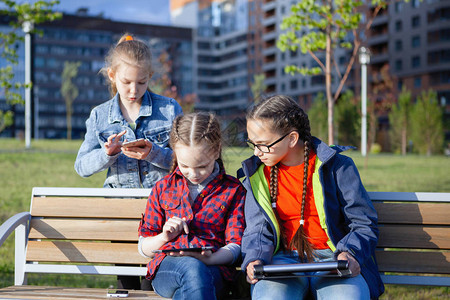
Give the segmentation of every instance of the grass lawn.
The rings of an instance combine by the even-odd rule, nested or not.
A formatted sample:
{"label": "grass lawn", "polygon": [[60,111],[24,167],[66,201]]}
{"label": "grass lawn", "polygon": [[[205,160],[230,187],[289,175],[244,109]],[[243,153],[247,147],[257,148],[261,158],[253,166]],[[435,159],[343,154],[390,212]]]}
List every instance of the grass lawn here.
{"label": "grass lawn", "polygon": [[[9,139],[0,139],[0,220],[1,224],[15,213],[29,210],[30,201],[32,188],[37,186],[50,187],[102,187],[105,176],[104,172],[95,175],[88,178],[81,178],[74,170],[73,166],[81,141],[49,140],[32,141],[32,149],[24,150],[24,141]],[[448,173],[450,166],[450,158],[442,156],[436,156],[428,157],[415,155],[401,156],[384,154],[376,155],[370,155],[366,161],[357,151],[346,153],[353,158],[360,172],[362,180],[368,191],[403,191],[426,192],[450,192],[450,177]],[[111,284],[115,284],[115,278],[104,276],[47,276],[30,274],[27,284],[42,285],[53,285],[87,287],[107,287]],[[449,288],[406,287],[388,286],[387,291],[381,299],[449,299]],[[12,235],[0,249],[0,287],[13,285],[14,269],[14,240]],[[223,156],[227,173],[235,175],[241,161],[251,155],[251,150],[247,148],[226,148]]]}

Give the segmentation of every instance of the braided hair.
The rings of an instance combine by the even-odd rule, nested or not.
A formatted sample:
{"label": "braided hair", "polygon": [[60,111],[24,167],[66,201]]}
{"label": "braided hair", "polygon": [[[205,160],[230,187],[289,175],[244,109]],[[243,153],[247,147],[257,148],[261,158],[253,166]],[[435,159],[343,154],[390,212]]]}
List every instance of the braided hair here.
{"label": "braided hair", "polygon": [[[309,156],[312,145],[312,138],[309,120],[307,115],[294,100],[287,96],[281,95],[275,95],[264,100],[253,107],[247,114],[247,120],[260,120],[269,124],[273,131],[282,135],[289,133],[291,131],[297,131],[300,139],[304,145],[304,171],[302,201],[300,214],[301,216],[300,225],[288,246],[286,233],[282,231],[281,238],[282,246],[286,249],[291,251],[297,248],[298,254],[305,253],[308,261],[312,261],[313,253],[313,249],[304,232],[304,220],[305,206],[307,199],[307,191],[309,160]],[[282,224],[276,209],[276,203],[278,195],[278,185],[279,163],[270,168],[270,196],[272,204],[272,208],[280,225]]]}
{"label": "braided hair", "polygon": [[[206,143],[208,150],[215,154],[219,154],[217,161],[222,169],[224,169],[222,157],[222,139],[220,125],[218,120],[214,114],[205,112],[198,112],[177,116],[173,122],[172,130],[171,130],[169,143],[171,148],[175,149],[176,144],[181,143],[187,146],[194,146],[202,143]],[[173,152],[173,158],[170,173],[172,173],[176,168],[178,164],[175,152]]]}

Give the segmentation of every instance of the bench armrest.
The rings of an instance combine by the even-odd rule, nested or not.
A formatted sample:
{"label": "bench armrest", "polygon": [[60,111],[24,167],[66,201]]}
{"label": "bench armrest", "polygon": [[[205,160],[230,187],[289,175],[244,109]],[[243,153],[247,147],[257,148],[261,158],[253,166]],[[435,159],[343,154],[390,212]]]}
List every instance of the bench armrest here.
{"label": "bench armrest", "polygon": [[0,247],[3,243],[9,236],[18,226],[24,224],[26,228],[31,216],[29,212],[23,212],[17,214],[10,218],[0,226]]}

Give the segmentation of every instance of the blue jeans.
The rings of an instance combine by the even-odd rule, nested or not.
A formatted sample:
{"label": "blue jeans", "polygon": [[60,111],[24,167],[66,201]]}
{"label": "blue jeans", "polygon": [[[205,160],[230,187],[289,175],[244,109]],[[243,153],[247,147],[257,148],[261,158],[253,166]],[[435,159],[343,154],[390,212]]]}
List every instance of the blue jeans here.
{"label": "blue jeans", "polygon": [[[368,286],[362,275],[350,278],[316,277],[297,277],[284,279],[262,280],[251,286],[251,291],[252,299],[274,299],[281,300],[285,299],[294,300],[300,300],[310,293],[317,299],[370,299],[370,294]],[[295,251],[293,255],[286,254],[281,251],[274,255],[271,264],[287,264],[298,263],[300,261]],[[334,260],[334,255],[330,249],[316,251],[317,258],[316,261],[321,261]]]}
{"label": "blue jeans", "polygon": [[220,293],[223,287],[223,280],[220,269],[216,266],[207,266],[202,262],[195,258],[186,256],[184,257],[178,257],[166,256],[160,265],[152,282],[152,286],[157,294],[163,297],[175,299],[207,299],[205,300],[215,299]]}

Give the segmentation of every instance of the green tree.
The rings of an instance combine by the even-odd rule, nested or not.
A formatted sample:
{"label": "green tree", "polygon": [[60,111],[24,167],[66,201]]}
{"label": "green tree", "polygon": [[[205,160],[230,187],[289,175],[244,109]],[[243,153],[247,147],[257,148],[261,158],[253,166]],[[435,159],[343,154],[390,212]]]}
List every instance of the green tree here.
{"label": "green tree", "polygon": [[443,112],[438,101],[436,92],[431,90],[424,91],[419,95],[411,113],[411,119],[412,139],[414,147],[418,150],[419,153],[429,156],[433,153],[437,153],[442,149],[444,136],[443,127]]}
{"label": "green tree", "polygon": [[327,109],[326,111],[327,104],[325,96],[323,93],[318,93],[314,99],[311,106],[308,111],[308,116],[310,121],[311,131],[312,134],[322,140],[325,140],[327,136]]}
{"label": "green tree", "polygon": [[[61,13],[57,13],[52,11],[53,6],[59,3],[59,1],[37,1],[33,3],[29,3],[29,1],[0,0],[0,15],[10,18],[9,29],[4,31],[0,32],[0,46],[2,50],[0,55],[0,59],[6,62],[0,68],[0,94],[6,101],[9,105],[23,104],[24,101],[20,93],[21,89],[31,87],[25,83],[14,81],[14,75],[13,66],[18,64],[17,44],[23,42],[22,26],[27,23],[38,24],[48,21],[52,21],[61,17]],[[0,132],[13,123],[13,111],[0,111]],[[32,32],[36,32],[34,29]]]}
{"label": "green tree", "polygon": [[63,97],[65,101],[66,107],[66,112],[67,134],[67,139],[72,140],[72,124],[73,104],[74,100],[78,97],[79,93],[78,87],[71,80],[76,77],[78,73],[78,70],[82,62],[72,62],[66,61],[64,64],[64,68],[62,74],[62,81],[60,90]]}
{"label": "green tree", "polygon": [[336,104],[336,121],[337,135],[339,144],[356,146],[360,144],[361,132],[361,116],[358,110],[359,105],[359,101],[355,98],[354,93],[350,90],[346,90],[341,96]]}
{"label": "green tree", "polygon": [[253,99],[255,103],[259,101],[264,92],[267,87],[264,83],[265,77],[265,75],[263,74],[255,74],[253,78],[253,83],[251,86],[251,88]]}
{"label": "green tree", "polygon": [[[314,59],[318,66],[309,68],[292,65],[285,66],[285,72],[291,74],[300,73],[306,75],[315,75],[323,73],[325,77],[325,84],[328,112],[328,140],[329,144],[334,144],[334,105],[339,97],[357,56],[362,41],[361,37],[367,35],[362,33],[367,31],[380,10],[386,7],[388,1],[380,0],[363,1],[347,0],[302,0],[291,6],[291,14],[283,19],[281,29],[286,30],[279,38],[277,42],[278,48],[283,51],[289,50],[294,51],[300,49],[303,54],[307,53]],[[335,55],[335,50],[339,48],[350,49],[350,58],[343,74],[339,69]],[[366,16],[366,22],[361,24],[362,17],[361,6],[366,5],[371,8]],[[338,80],[337,89],[332,93],[332,75],[334,71]]]}
{"label": "green tree", "polygon": [[388,115],[389,119],[390,127],[390,134],[391,144],[395,152],[399,148],[402,154],[402,155],[406,155],[409,134],[409,122],[411,111],[413,107],[411,100],[411,92],[404,87],[403,88],[398,99],[398,103],[392,106],[391,110]]}

